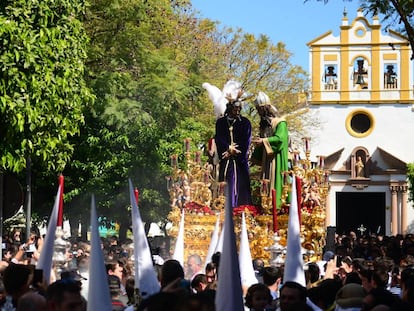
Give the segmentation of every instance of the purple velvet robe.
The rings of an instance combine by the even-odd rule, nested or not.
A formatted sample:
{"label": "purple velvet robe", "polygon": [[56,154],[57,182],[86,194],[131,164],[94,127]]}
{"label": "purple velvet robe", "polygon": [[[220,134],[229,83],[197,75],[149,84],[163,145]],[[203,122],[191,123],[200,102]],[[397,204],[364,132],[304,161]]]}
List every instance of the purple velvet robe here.
{"label": "purple velvet robe", "polygon": [[[229,120],[227,116],[225,116],[216,120],[216,126],[215,141],[220,162],[219,167],[219,181],[226,181],[232,194],[232,206],[235,207],[243,205],[252,205],[248,158],[248,152],[251,140],[251,123],[247,118],[240,116],[233,120]],[[228,150],[231,143],[230,130],[230,126],[233,126],[233,142],[238,145],[237,149],[242,152],[227,159],[223,159],[223,153]]]}

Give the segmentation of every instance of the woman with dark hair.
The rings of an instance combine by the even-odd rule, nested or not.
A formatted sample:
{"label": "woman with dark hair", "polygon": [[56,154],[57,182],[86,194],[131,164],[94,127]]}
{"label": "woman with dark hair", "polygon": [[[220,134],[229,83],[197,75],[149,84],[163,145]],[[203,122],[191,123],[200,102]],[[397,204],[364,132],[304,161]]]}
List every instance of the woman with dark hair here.
{"label": "woman with dark hair", "polygon": [[266,310],[266,306],[268,306],[272,301],[272,297],[269,288],[265,285],[261,283],[256,283],[258,284],[254,284],[248,288],[245,298],[245,305],[252,311],[262,311]]}

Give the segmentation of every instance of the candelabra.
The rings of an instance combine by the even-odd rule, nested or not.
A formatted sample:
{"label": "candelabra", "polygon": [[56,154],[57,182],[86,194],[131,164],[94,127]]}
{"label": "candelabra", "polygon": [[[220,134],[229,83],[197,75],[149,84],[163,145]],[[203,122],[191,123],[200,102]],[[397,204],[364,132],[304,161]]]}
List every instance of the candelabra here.
{"label": "candelabra", "polygon": [[218,183],[215,184],[218,184],[218,190],[214,193],[216,193],[215,197],[213,200],[213,206],[212,204],[213,209],[217,210],[221,210],[220,211],[224,209],[225,201],[225,188],[226,182],[222,182]]}
{"label": "candelabra", "polygon": [[286,247],[282,246],[280,243],[281,238],[276,232],[273,236],[273,238],[274,244],[271,246],[266,248],[266,250],[270,252],[271,256],[270,262],[269,262],[271,266],[279,267],[283,265],[284,263],[284,256],[286,252]]}
{"label": "candelabra", "polygon": [[272,198],[270,194],[270,180],[268,179],[264,179],[262,180],[261,181],[260,194],[261,200],[261,204],[264,214],[272,214],[273,209],[273,205]]}
{"label": "candelabra", "polygon": [[69,246],[70,246],[68,242],[63,239],[63,231],[62,227],[58,226],[56,229],[56,238],[54,242],[54,250],[52,260],[54,264],[56,274],[57,278],[60,278],[61,273],[64,269],[67,262],[67,251]]}
{"label": "candelabra", "polygon": [[171,208],[168,218],[173,224],[172,228],[169,231],[169,235],[176,238],[178,234],[178,227],[181,217],[181,212],[185,210],[185,229],[184,240],[185,248],[184,253],[185,258],[192,253],[197,253],[202,257],[206,255],[209,244],[209,239],[216,223],[217,216],[224,207],[225,201],[224,191],[225,183],[218,183],[215,178],[215,167],[211,164],[207,163],[203,164],[201,151],[191,152],[191,139],[188,138],[184,140],[183,164],[178,164],[179,155],[175,154],[171,155],[171,175],[167,177],[167,188],[170,194]]}
{"label": "candelabra", "polygon": [[310,137],[303,137],[305,158],[300,160],[299,155],[299,151],[295,150],[293,156],[293,171],[295,175],[300,177],[302,181],[301,196],[298,206],[301,210],[302,228],[302,236],[304,240],[303,244],[307,250],[307,255],[308,259],[314,256],[321,256],[325,245],[326,225],[326,207],[327,197],[329,193],[329,171],[325,169],[325,157],[321,155],[317,156],[317,163],[313,162],[309,159],[311,154],[310,147]]}
{"label": "candelabra", "polygon": [[[201,152],[197,150],[194,154],[190,152],[190,140],[188,137],[184,142],[184,146],[185,150],[184,154],[185,162],[180,169],[178,162],[178,155],[175,154],[171,156],[172,175],[167,177],[167,186],[170,196],[171,201],[173,206],[177,206],[181,209],[184,208],[187,203],[193,202],[201,206],[209,207],[213,199],[213,193],[211,189],[218,186],[216,182],[212,177],[211,174],[213,167],[207,163],[202,166],[201,157]],[[216,190],[214,194],[218,194]]]}
{"label": "candelabra", "polygon": [[[276,210],[276,192],[273,188],[269,179],[260,180],[260,188],[255,192],[260,198],[260,207],[249,205],[233,207],[237,234],[239,231],[237,218],[245,211],[251,252],[253,258],[261,258],[273,265],[280,265],[284,260],[284,249],[287,239],[287,228],[291,195],[291,187],[293,176],[300,177],[299,190],[301,197],[298,201],[298,205],[301,222],[301,236],[303,240],[303,254],[306,260],[315,260],[322,255],[323,248],[325,244],[325,211],[326,199],[329,193],[329,173],[324,167],[325,156],[318,156],[318,162],[314,163],[310,159],[311,152],[309,146],[310,138],[304,138],[304,149],[305,157],[300,159],[298,150],[294,151],[291,170],[283,173],[283,187],[280,199],[280,206]],[[179,156],[175,154],[171,156],[171,175],[167,177],[167,186],[171,201],[171,211],[167,218],[174,224],[169,231],[170,237],[177,237],[179,224],[182,210],[185,210],[185,256],[192,253],[199,253],[202,257],[206,254],[218,214],[223,222],[225,201],[225,182],[217,182],[217,167],[211,163],[203,163],[200,151],[191,152],[191,140],[187,138],[184,142],[184,154]],[[178,159],[182,159],[182,163],[178,164]]]}
{"label": "candelabra", "polygon": [[[292,178],[299,177],[300,181],[297,185],[299,194],[298,205],[301,223],[301,239],[303,248],[302,252],[305,260],[315,260],[322,255],[323,249],[325,245],[326,199],[329,193],[329,173],[324,167],[325,156],[317,156],[318,161],[315,163],[310,160],[311,153],[310,148],[310,137],[303,137],[305,158],[301,159],[299,150],[295,150],[293,153],[292,170],[283,172],[283,185],[281,201],[281,206],[277,218],[281,228],[287,227],[287,225],[290,202],[292,200],[291,193]],[[279,250],[279,243],[284,243],[286,231],[284,229],[275,234],[275,244],[269,248],[272,258],[283,258],[273,249]]]}

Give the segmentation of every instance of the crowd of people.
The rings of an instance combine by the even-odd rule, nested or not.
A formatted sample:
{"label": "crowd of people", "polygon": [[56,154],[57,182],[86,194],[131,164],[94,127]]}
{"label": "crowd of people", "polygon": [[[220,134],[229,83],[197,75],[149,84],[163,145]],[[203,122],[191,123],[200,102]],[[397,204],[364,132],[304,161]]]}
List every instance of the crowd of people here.
{"label": "crowd of people", "polygon": [[[24,234],[19,230],[14,230],[11,234],[3,237],[2,260],[0,264],[0,310],[5,311],[13,310],[28,311],[57,310],[87,310],[89,263],[91,246],[89,242],[82,242],[77,240],[67,241],[65,260],[60,266],[56,265],[51,272],[50,280],[43,280],[43,271],[35,269],[43,246],[44,238],[37,230],[33,230],[25,242],[22,238]],[[102,244],[105,257],[105,265],[108,278],[108,287],[112,302],[112,310],[133,310],[134,288],[134,280],[131,267],[132,241],[122,246],[118,244],[118,238],[112,237],[107,239],[102,239]]]}
{"label": "crowd of people", "polygon": [[[255,258],[251,264],[255,268],[257,283],[242,286],[244,309],[252,311],[345,311],[414,310],[414,235],[409,234],[390,237],[371,235],[356,236],[352,231],[349,235],[337,237],[330,250],[326,249],[320,261],[305,263],[304,270],[306,284],[300,284],[284,278],[284,266],[267,266],[263,258]],[[217,292],[220,279],[220,252],[204,260],[196,253],[190,255],[183,266],[179,261],[172,259],[169,250],[153,252],[154,271],[157,273],[160,291],[149,296],[136,290],[134,274],[133,241],[129,240],[120,242],[116,236],[101,240],[105,263],[112,310],[165,311],[215,311],[215,296],[227,294]],[[64,262],[54,267],[50,280],[42,280],[42,272],[35,269],[43,244],[43,237],[35,229],[24,242],[21,230],[15,230],[3,238],[3,257],[0,263],[0,311],[47,311],[88,310],[89,274],[91,244],[86,241],[74,240],[68,241]],[[281,172],[287,170],[288,154],[288,134],[286,120],[277,117],[277,111],[271,104],[266,94],[260,92],[256,101],[257,110],[261,118],[260,136],[251,141],[251,125],[249,120],[240,115],[243,92],[239,86],[234,96],[226,95],[227,104],[223,115],[217,120],[215,140],[219,161],[219,181],[226,181],[230,186],[231,207],[253,204],[250,189],[248,154],[251,142],[256,146],[254,157],[262,167],[262,178],[269,181],[279,200],[275,207],[280,208],[282,178]],[[310,184],[308,201],[315,202]],[[224,288],[230,292],[233,288]]]}
{"label": "crowd of people", "polygon": [[[283,280],[283,265],[279,267],[265,265],[264,260],[255,259],[253,263],[256,273],[257,283],[243,289],[245,309],[253,311],[264,311],[279,310],[283,311],[320,310],[354,311],[383,310],[414,310],[414,235],[408,234],[389,237],[372,235],[358,236],[352,232],[346,236],[337,236],[334,250],[325,252],[320,262],[309,262],[304,265],[306,285]],[[220,253],[216,253],[204,269],[200,257],[192,254],[187,261],[188,274],[176,260],[167,260],[161,271],[161,280],[166,275],[166,279],[162,281],[161,292],[144,302],[140,310],[164,310],[168,305],[170,310],[215,310],[214,302],[219,274]],[[187,283],[181,281],[187,279]]]}
{"label": "crowd of people", "polygon": [[[358,236],[352,231],[348,236],[336,236],[335,248],[324,253],[321,261],[305,263],[306,285],[283,280],[283,265],[279,267],[266,265],[264,260],[257,258],[252,263],[256,271],[257,283],[243,289],[245,310],[259,311],[326,310],[403,310],[414,310],[414,235],[410,234],[389,237],[370,235]],[[168,258],[165,252],[162,259],[158,250],[154,256],[154,268],[157,272],[161,291],[144,299],[136,294],[133,274],[132,241],[128,240],[121,244],[116,237],[102,239],[108,281],[108,286],[112,300],[112,310],[145,310],[149,311],[166,310],[215,310],[215,298],[219,276],[220,253],[215,253],[207,263],[197,254],[192,254],[188,257],[184,267],[176,260]],[[90,243],[74,240],[68,244],[67,261],[63,270],[57,275],[52,274],[49,285],[37,278],[35,266],[42,246],[42,237],[33,232],[26,242],[21,241],[21,231],[16,231],[4,239],[3,259],[1,263],[0,310],[86,310],[87,307],[90,247]]]}

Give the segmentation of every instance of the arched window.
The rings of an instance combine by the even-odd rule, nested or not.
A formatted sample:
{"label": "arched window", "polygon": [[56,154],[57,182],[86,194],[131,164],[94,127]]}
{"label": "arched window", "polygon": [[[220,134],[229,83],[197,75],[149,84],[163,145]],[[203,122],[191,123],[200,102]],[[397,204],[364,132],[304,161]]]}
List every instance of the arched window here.
{"label": "arched window", "polygon": [[358,57],[355,61],[354,63],[353,82],[354,87],[358,87],[360,89],[367,89],[368,87],[369,79],[367,66],[368,64],[366,60],[362,57]]}
{"label": "arched window", "polygon": [[325,90],[335,90],[338,88],[337,69],[337,65],[335,64],[326,64],[324,70],[324,78]]}
{"label": "arched window", "polygon": [[398,82],[397,69],[397,64],[393,63],[388,63],[384,64],[384,88],[387,89],[396,89],[397,87]]}

